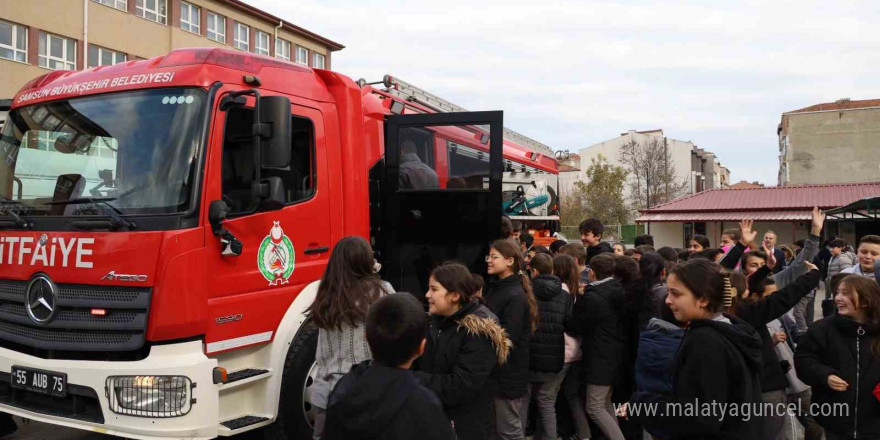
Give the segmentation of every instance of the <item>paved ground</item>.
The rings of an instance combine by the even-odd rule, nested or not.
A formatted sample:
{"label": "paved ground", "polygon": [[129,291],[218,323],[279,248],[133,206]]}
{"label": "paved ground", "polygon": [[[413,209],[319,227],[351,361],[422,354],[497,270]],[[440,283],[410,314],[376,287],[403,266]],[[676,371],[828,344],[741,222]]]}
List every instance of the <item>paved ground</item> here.
{"label": "paved ground", "polygon": [[[19,430],[15,434],[3,438],[3,440],[108,440],[119,439],[122,437],[116,437],[70,428],[62,427],[36,422],[27,422],[17,417],[14,417],[19,425]],[[261,433],[259,431],[228,438],[234,440],[262,440]]]}

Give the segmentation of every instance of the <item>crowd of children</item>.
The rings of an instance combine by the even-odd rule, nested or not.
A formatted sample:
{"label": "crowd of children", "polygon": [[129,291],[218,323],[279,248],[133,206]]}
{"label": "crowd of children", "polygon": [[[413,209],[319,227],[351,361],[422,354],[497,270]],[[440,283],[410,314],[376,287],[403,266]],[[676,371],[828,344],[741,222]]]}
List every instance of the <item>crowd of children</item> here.
{"label": "crowd of children", "polygon": [[[358,237],[343,238],[334,249],[309,315],[319,329],[316,382],[310,400],[317,408],[314,439],[524,439],[529,432],[536,439],[578,438],[713,439],[879,439],[880,431],[880,236],[864,236],[854,256],[839,239],[819,247],[824,215],[814,209],[810,235],[790,257],[775,243],[776,235],[769,232],[759,244],[751,220],[742,221],[739,229],[725,231],[717,249],[703,236],[693,236],[685,253],[669,248],[654,249],[651,236],[640,236],[634,248],[602,241],[603,224],[594,218],[580,224],[580,243],[555,242],[549,247],[528,244],[512,224],[504,237],[491,243],[486,260],[487,279],[452,261],[432,269],[426,293],[398,294],[378,276],[369,243]],[[832,299],[825,318],[813,323],[806,311],[809,297],[823,281]],[[704,404],[719,408],[754,408],[751,415],[696,411],[674,412],[670,408]],[[814,411],[817,405],[847,404],[847,411],[833,414]],[[801,411],[756,412],[770,404],[783,409],[797,404]],[[653,404],[655,412],[640,410]]]}

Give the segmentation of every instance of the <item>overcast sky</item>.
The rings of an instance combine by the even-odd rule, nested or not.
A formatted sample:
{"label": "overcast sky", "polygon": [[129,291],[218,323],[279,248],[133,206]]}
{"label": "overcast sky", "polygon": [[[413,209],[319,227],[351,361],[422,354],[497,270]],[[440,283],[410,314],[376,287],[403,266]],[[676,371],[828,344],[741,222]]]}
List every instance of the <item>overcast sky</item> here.
{"label": "overcast sky", "polygon": [[669,138],[688,140],[715,153],[731,171],[733,181],[756,180],[775,186],[778,167],[777,125],[783,112],[841,98],[868,99],[880,97],[878,34],[880,11],[872,1],[646,1],[566,2],[551,0],[412,1],[274,0],[244,0],[249,3],[346,46],[332,55],[332,70],[377,82],[387,72],[471,110],[504,110],[505,125],[559,150],[576,151],[629,130],[663,129]]}

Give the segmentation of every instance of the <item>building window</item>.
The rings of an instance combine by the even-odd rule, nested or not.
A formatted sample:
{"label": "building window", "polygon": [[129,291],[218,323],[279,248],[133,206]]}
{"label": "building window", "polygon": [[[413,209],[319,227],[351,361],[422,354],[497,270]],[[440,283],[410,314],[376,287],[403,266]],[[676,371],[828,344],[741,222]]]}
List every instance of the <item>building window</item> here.
{"label": "building window", "polygon": [[39,51],[38,61],[40,67],[56,70],[76,70],[76,40],[65,38],[56,35],[40,32]]}
{"label": "building window", "polygon": [[200,34],[200,8],[185,2],[181,2],[180,27],[183,30],[191,32],[196,34]]}
{"label": "building window", "polygon": [[88,67],[90,68],[100,66],[106,66],[124,62],[127,61],[127,56],[125,53],[114,51],[104,48],[92,45],[89,45],[88,54]]}
{"label": "building window", "polygon": [[207,38],[222,43],[226,44],[226,37],[225,33],[226,29],[226,18],[223,16],[212,12],[208,12],[206,18],[207,34]]}
{"label": "building window", "polygon": [[0,58],[23,62],[27,62],[27,28],[23,26],[1,21],[0,22]]}
{"label": "building window", "polygon": [[275,54],[277,58],[282,59],[289,61],[291,60],[291,42],[281,39],[276,39]]}
{"label": "building window", "polygon": [[321,69],[325,69],[325,56],[322,54],[314,53],[313,62],[313,67]]}
{"label": "building window", "polygon": [[269,47],[270,37],[269,39],[269,34],[261,31],[255,31],[255,53],[268,56],[270,54]]}
{"label": "building window", "polygon": [[234,42],[233,46],[241,50],[249,51],[249,34],[250,30],[248,26],[240,23],[235,23],[234,32]]}
{"label": "building window", "polygon": [[302,47],[297,47],[296,58],[296,63],[304,65],[308,65],[308,50]]}
{"label": "building window", "polygon": [[91,0],[94,2],[104,5],[109,6],[122,11],[127,11],[127,0]]}
{"label": "building window", "polygon": [[145,19],[162,24],[167,24],[167,0],[137,0],[136,7],[136,15]]}

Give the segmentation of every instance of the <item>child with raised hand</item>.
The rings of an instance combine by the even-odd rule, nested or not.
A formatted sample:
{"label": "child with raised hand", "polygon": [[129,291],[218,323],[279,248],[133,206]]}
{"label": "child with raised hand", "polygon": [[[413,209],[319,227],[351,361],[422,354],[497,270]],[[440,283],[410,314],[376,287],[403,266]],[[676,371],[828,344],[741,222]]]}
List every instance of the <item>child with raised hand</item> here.
{"label": "child with raised hand", "polygon": [[441,403],[433,392],[421,384],[409,368],[425,349],[428,319],[420,302],[410,294],[397,294],[383,297],[370,306],[366,322],[366,338],[373,355],[373,361],[365,361],[355,366],[338,383],[331,393],[326,413],[326,422],[323,438],[329,440],[367,439],[398,440],[421,439],[450,440],[455,439],[451,424],[444,414]]}
{"label": "child with raised hand", "polygon": [[850,274],[838,284],[835,300],[838,310],[836,314],[816,322],[798,342],[794,357],[796,370],[799,378],[812,387],[813,404],[841,409],[833,414],[814,413],[815,418],[824,429],[828,440],[845,439],[871,439],[880,438],[880,287],[874,279]]}
{"label": "child with raised hand", "polygon": [[[751,417],[729,413],[730,408],[756,410],[761,403],[760,372],[762,362],[760,337],[752,326],[736,317],[722,313],[726,296],[730,294],[728,276],[719,265],[703,259],[695,259],[675,267],[667,279],[668,295],[666,301],[676,320],[684,324],[687,330],[674,361],[671,372],[671,394],[643,391],[634,393],[629,404],[621,408],[619,414],[635,420],[651,432],[662,432],[673,438],[750,439],[762,439],[762,420],[751,413]],[[727,408],[726,413],[700,411],[678,412],[670,408],[696,407],[708,401],[715,408]],[[648,404],[656,405],[657,413],[651,416],[633,408],[646,409]]]}
{"label": "child with raised hand", "polygon": [[366,339],[364,322],[370,305],[384,295],[395,291],[389,284],[381,280],[375,273],[373,251],[366,239],[351,235],[340,240],[334,248],[318,288],[315,300],[308,310],[312,321],[319,329],[316,357],[316,375],[310,397],[316,411],[314,426],[314,439],[320,439],[323,431],[325,411],[329,395],[338,381],[355,365],[372,358]]}
{"label": "child with raised hand", "polygon": [[[746,297],[739,297],[731,312],[751,325],[758,333],[762,340],[761,351],[763,362],[761,377],[762,398],[766,404],[783,405],[787,404],[786,389],[790,384],[784,370],[780,367],[771,336],[765,328],[768,324],[780,318],[800,302],[800,300],[815,289],[820,281],[821,275],[817,267],[808,262],[802,262],[810,271],[778,290],[775,294],[761,298],[747,290]],[[783,414],[775,413],[764,417],[765,438],[778,438],[783,432],[785,418]],[[752,279],[750,284],[755,285],[759,280]]]}
{"label": "child with raised hand", "polygon": [[430,330],[424,354],[418,364],[417,376],[421,382],[439,396],[446,414],[452,422],[458,440],[488,439],[494,425],[493,394],[488,380],[495,367],[506,362],[511,344],[504,331],[489,310],[480,304],[475,295],[478,287],[472,274],[461,264],[449,263],[438,267],[432,271],[429,281],[429,289],[425,294],[429,306]]}
{"label": "child with raised hand", "polygon": [[539,314],[538,327],[530,340],[529,391],[523,400],[523,415],[527,414],[532,396],[538,403],[538,428],[535,432],[535,440],[542,439],[555,440],[557,436],[556,411],[555,404],[557,395],[565,376],[563,371],[565,356],[565,344],[564,331],[571,312],[572,296],[562,289],[562,280],[553,274],[554,260],[548,255],[541,254],[536,256],[531,263],[532,289],[538,304]]}
{"label": "child with raised hand", "polygon": [[496,435],[503,440],[521,440],[524,436],[524,430],[521,419],[521,399],[527,392],[530,340],[530,335],[536,330],[538,321],[538,310],[528,276],[521,272],[523,260],[519,247],[514,241],[502,239],[492,243],[489,254],[486,258],[488,274],[496,278],[483,293],[486,306],[497,316],[502,327],[506,332],[513,345],[506,363],[498,368],[493,375],[496,385],[494,400]]}

